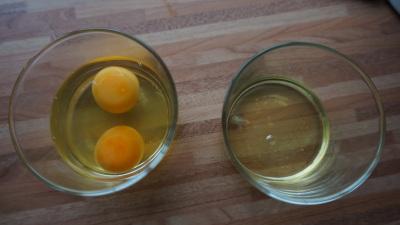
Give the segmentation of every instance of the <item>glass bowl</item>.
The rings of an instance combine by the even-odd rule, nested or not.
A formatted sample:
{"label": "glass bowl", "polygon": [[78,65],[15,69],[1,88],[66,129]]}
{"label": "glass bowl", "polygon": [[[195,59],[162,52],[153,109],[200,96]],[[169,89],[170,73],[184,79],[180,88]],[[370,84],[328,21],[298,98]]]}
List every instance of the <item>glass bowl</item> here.
{"label": "glass bowl", "polygon": [[[52,42],[43,49],[28,62],[19,75],[12,92],[9,108],[9,127],[15,149],[23,163],[28,167],[30,171],[51,188],[76,195],[87,196],[95,196],[109,194],[123,189],[139,181],[158,165],[165,155],[173,139],[175,133],[177,120],[177,96],[173,80],[166,66],[156,52],[141,41],[126,34],[111,30],[97,29],[90,29],[70,33]],[[135,61],[138,67],[145,71],[150,70],[154,73],[144,73],[138,76],[141,82],[149,82],[159,87],[165,98],[166,105],[164,113],[168,121],[162,126],[152,128],[163,133],[160,143],[151,143],[156,147],[154,152],[138,165],[127,173],[117,174],[98,173],[87,168],[73,155],[66,156],[68,145],[63,145],[56,141],[56,137],[67,138],[69,133],[60,128],[69,115],[57,117],[55,121],[51,122],[52,110],[61,113],[67,110],[64,106],[70,103],[60,104],[54,110],[54,103],[58,98],[57,94],[60,88],[78,68],[87,63],[95,63],[111,58],[118,60],[127,59]],[[145,140],[145,146],[154,140]],[[58,129],[55,137],[52,129]],[[71,133],[78,133],[81,131],[76,129]],[[85,143],[85,137],[82,137],[81,143]],[[89,113],[87,120],[91,119]],[[83,120],[79,122],[85,123],[87,121]]]}
{"label": "glass bowl", "polygon": [[247,181],[264,193],[276,199],[289,203],[305,205],[321,204],[335,200],[353,191],[367,179],[378,163],[384,141],[385,127],[385,119],[381,101],[373,82],[357,65],[346,56],[331,48],[319,44],[300,42],[291,42],[268,48],[255,55],[244,64],[232,81],[224,101],[222,117],[224,140],[228,154],[234,165]]}

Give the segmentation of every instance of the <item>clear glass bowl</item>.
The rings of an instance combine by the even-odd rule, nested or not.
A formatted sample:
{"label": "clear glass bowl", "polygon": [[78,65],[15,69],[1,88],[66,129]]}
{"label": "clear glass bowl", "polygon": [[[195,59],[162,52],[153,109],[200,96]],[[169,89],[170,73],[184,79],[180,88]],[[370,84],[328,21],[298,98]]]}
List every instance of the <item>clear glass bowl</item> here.
{"label": "clear glass bowl", "polygon": [[299,42],[291,42],[269,48],[255,55],[243,65],[233,80],[225,97],[222,117],[224,140],[228,154],[236,168],[250,183],[264,193],[274,198],[285,202],[304,205],[321,204],[335,200],[353,191],[367,179],[377,165],[384,141],[385,127],[385,119],[381,101],[373,82],[359,67],[346,56],[331,48],[319,44]]}
{"label": "clear glass bowl", "polygon": [[[166,66],[156,52],[139,40],[126,34],[111,30],[97,29],[90,29],[70,33],[54,41],[48,45],[30,60],[21,72],[16,82],[11,96],[9,108],[9,127],[15,149],[23,163],[29,168],[31,172],[50,187],[57,190],[77,195],[88,196],[95,196],[109,194],[123,189],[139,181],[158,165],[165,155],[174,137],[177,119],[177,97],[173,80]],[[111,56],[133,59],[144,64],[154,72],[151,79],[156,81],[159,86],[163,88],[166,95],[169,121],[166,127],[164,139],[153,154],[127,174],[108,176],[87,176],[74,170],[60,156],[53,142],[50,125],[50,121],[53,99],[63,82],[77,69],[84,64],[92,61]]]}

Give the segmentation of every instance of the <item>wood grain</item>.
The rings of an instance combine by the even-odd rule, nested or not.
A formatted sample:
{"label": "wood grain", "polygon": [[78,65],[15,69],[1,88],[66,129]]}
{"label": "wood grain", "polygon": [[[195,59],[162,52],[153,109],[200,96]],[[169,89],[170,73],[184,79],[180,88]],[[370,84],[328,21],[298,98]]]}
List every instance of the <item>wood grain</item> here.
{"label": "wood grain", "polygon": [[[204,0],[118,0],[114,1],[76,0],[57,1],[51,0],[0,0],[0,224],[171,224],[332,224],[400,224],[400,18],[384,0],[363,1],[359,0],[302,0],[298,1],[274,0]],[[75,197],[49,189],[31,174],[16,156],[9,136],[7,120],[9,95],[19,72],[28,59],[50,41],[70,31],[94,27],[116,29],[138,37],[156,49],[168,66],[174,78],[179,97],[179,121],[177,135],[173,147],[161,164],[141,182],[121,192],[108,196],[92,198]],[[387,138],[381,161],[369,180],[361,187],[347,197],[325,205],[306,207],[291,205],[274,200],[262,194],[245,181],[233,167],[224,152],[220,121],[223,98],[232,77],[246,59],[258,51],[277,43],[290,40],[315,41],[335,48],[354,59],[373,79],[382,97],[387,117]],[[362,95],[362,91],[355,88],[357,83],[352,80],[337,84],[346,92],[337,95],[335,100],[345,104],[357,104],[348,100],[345,95]],[[337,117],[349,113],[349,120],[362,117],[368,119],[372,112],[365,105],[359,104],[356,112],[338,112]],[[40,121],[27,121],[27,132],[40,131]],[[315,81],[321,84],[332,79],[328,76]],[[332,87],[326,87],[320,93],[330,93]],[[349,139],[346,144],[350,146],[358,139]],[[355,133],[363,131],[356,128]],[[28,130],[33,127],[39,130]]]}

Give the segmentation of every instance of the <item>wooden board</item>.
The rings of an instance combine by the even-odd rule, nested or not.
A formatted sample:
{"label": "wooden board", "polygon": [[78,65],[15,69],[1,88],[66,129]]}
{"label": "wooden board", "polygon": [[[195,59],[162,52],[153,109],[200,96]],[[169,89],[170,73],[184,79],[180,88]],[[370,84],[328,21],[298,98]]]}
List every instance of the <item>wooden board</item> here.
{"label": "wooden board", "polygon": [[[186,0],[118,0],[112,1],[78,0],[0,0],[0,224],[175,224],[372,224],[400,224],[400,18],[385,1],[337,0],[302,0],[298,1],[278,0]],[[9,95],[19,72],[26,61],[51,40],[73,30],[94,27],[115,29],[137,36],[156,49],[168,66],[176,83],[180,104],[179,128],[174,146],[159,166],[147,177],[136,185],[116,194],[102,197],[90,198],[71,196],[49,189],[29,172],[16,156],[9,136],[7,120]],[[387,118],[387,138],[381,161],[369,180],[361,187],[347,197],[325,205],[305,207],[286,204],[272,199],[262,194],[241,178],[224,153],[220,119],[224,94],[234,74],[245,60],[261,49],[288,40],[313,41],[329,45],[350,56],[372,76],[382,96]]]}

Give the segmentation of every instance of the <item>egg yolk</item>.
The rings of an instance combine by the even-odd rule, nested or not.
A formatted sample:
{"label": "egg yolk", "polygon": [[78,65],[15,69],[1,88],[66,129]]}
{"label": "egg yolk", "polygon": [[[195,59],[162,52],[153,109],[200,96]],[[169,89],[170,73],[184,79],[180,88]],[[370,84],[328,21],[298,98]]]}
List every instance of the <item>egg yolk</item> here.
{"label": "egg yolk", "polygon": [[132,168],[139,163],[142,158],[144,150],[144,142],[142,136],[134,128],[127,126],[116,126],[111,128],[104,132],[97,142],[95,148],[95,157],[98,164],[104,169],[113,172],[123,172],[128,170]]}
{"label": "egg yolk", "polygon": [[134,73],[129,70],[122,67],[115,66],[111,66],[103,69],[98,72],[95,77],[93,81],[92,88],[92,93],[97,104],[104,110],[111,113],[123,113],[128,111],[135,106],[138,100],[139,96],[139,83],[138,79]]}

